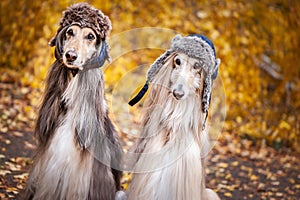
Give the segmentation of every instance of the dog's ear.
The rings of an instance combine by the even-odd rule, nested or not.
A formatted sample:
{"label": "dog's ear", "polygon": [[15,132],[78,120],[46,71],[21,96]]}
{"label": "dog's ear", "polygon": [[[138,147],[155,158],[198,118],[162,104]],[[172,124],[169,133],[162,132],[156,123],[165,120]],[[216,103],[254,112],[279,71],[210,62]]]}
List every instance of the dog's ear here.
{"label": "dog's ear", "polygon": [[64,28],[60,27],[57,31],[56,35],[53,37],[51,39],[48,44],[51,48],[52,47],[56,46],[57,37],[62,30]]}
{"label": "dog's ear", "polygon": [[66,35],[66,31],[69,26],[63,28],[58,30],[56,35],[50,40],[49,45],[49,46],[53,47],[53,46],[57,47],[55,49],[55,58],[58,59],[56,60],[61,59],[63,52],[63,46]]}
{"label": "dog's ear", "polygon": [[52,37],[52,38],[48,44],[51,48],[52,47],[55,46],[56,40],[56,36]]}

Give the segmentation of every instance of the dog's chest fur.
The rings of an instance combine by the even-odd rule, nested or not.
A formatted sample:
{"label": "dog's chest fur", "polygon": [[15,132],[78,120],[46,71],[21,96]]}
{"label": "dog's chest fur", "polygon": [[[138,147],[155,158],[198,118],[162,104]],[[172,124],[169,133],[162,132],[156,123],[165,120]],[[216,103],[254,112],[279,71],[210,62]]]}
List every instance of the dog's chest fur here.
{"label": "dog's chest fur", "polygon": [[35,197],[37,199],[43,198],[56,199],[66,198],[67,199],[87,199],[89,190],[93,159],[89,156],[84,156],[83,153],[90,154],[87,152],[81,152],[76,145],[74,138],[74,133],[72,130],[70,121],[67,120],[64,125],[58,128],[49,147],[45,153],[44,159],[49,161],[47,162],[39,162],[40,168],[36,167],[35,169],[41,169],[39,176],[37,185],[38,185]]}
{"label": "dog's chest fur", "polygon": [[[36,188],[34,199],[88,199],[93,177],[93,165],[95,161],[92,151],[92,146],[96,140],[95,137],[99,138],[99,134],[103,134],[103,128],[98,116],[106,111],[106,104],[102,92],[98,93],[101,75],[99,69],[87,73],[78,75],[70,81],[66,90],[63,95],[62,101],[64,101],[67,107],[67,112],[48,144],[49,146],[44,151],[42,156],[37,162],[33,172]],[[103,104],[100,103],[99,107],[95,107],[95,102],[101,100]],[[107,174],[111,180],[113,180],[112,173]],[[109,151],[103,147],[103,151]],[[94,132],[95,129],[101,132]]]}
{"label": "dog's chest fur", "polygon": [[[144,146],[143,153],[156,152],[161,152],[152,157],[147,155],[140,157],[136,165],[136,170],[144,171],[147,173],[136,174],[131,183],[129,197],[131,199],[149,199],[154,200],[171,199],[176,200],[187,199],[196,200],[201,199],[202,193],[204,186],[203,171],[204,169],[201,157],[205,150],[203,149],[202,142],[206,142],[206,134],[200,126],[202,117],[196,108],[200,107],[195,99],[192,97],[184,101],[175,101],[171,98],[166,101],[164,105],[159,108],[152,110],[149,115],[149,123],[146,125],[143,133],[146,138],[140,146]],[[153,122],[151,119],[155,119]]]}

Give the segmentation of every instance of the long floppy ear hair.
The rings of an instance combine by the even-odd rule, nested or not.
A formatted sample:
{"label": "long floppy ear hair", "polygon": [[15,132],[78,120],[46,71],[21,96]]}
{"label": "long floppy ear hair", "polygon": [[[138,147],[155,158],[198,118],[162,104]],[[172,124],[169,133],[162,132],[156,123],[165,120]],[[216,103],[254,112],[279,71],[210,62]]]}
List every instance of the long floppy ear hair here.
{"label": "long floppy ear hair", "polygon": [[54,45],[55,47],[55,58],[58,60],[62,58],[63,50],[64,41],[66,38],[66,32],[69,27],[70,26],[67,26],[61,29],[59,29],[59,30],[55,36],[53,37],[49,43],[49,46],[53,47]]}
{"label": "long floppy ear hair", "polygon": [[173,60],[176,55],[176,53],[172,52],[174,53],[168,53],[167,57],[164,57],[164,58],[161,63],[162,66],[159,67],[159,73],[151,79],[152,85],[152,87],[149,96],[150,102],[151,100],[153,104],[160,103],[166,100],[168,95],[170,94],[169,91],[171,74],[173,69]]}
{"label": "long floppy ear hair", "polygon": [[147,91],[150,83],[150,81],[151,83],[158,72],[167,61],[170,57],[172,53],[173,56],[173,51],[168,50],[165,52],[158,58],[156,60],[150,67],[147,73],[147,80],[143,87],[135,97],[130,100],[128,104],[131,106],[135,105],[138,101],[140,101]]}
{"label": "long floppy ear hair", "polygon": [[35,129],[35,134],[38,139],[40,146],[44,146],[52,135],[53,133],[53,128],[57,128],[59,121],[61,115],[64,115],[66,109],[64,105],[61,101],[61,96],[67,87],[69,74],[68,70],[61,61],[61,58],[63,50],[63,43],[65,39],[65,33],[68,27],[69,26],[62,28],[50,42],[49,45],[51,46],[55,46],[55,53],[56,61],[52,65],[48,73],[46,81],[46,86],[43,101],[40,107]]}
{"label": "long floppy ear hair", "polygon": [[46,81],[46,86],[43,101],[39,109],[35,130],[35,135],[38,140],[40,144],[39,146],[43,148],[48,143],[49,139],[53,134],[53,130],[58,126],[60,117],[65,114],[66,108],[64,104],[61,100],[62,95],[67,88],[68,82],[69,73],[67,68],[63,66],[62,62],[56,60],[52,65],[48,73]]}

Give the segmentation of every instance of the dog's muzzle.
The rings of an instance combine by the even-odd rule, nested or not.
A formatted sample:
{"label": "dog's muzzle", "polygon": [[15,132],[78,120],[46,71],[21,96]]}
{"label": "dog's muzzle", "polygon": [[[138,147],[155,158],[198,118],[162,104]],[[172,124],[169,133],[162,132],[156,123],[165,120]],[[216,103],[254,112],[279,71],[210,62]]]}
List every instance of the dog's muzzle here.
{"label": "dog's muzzle", "polygon": [[178,100],[180,100],[185,94],[183,90],[174,89],[173,92],[173,96]]}
{"label": "dog's muzzle", "polygon": [[179,84],[178,87],[174,88],[172,92],[174,97],[178,100],[182,99],[184,97],[185,93],[183,89],[183,85],[181,84]]}
{"label": "dog's muzzle", "polygon": [[76,60],[78,56],[76,52],[74,50],[70,50],[66,52],[65,55],[67,62],[71,64],[72,63]]}

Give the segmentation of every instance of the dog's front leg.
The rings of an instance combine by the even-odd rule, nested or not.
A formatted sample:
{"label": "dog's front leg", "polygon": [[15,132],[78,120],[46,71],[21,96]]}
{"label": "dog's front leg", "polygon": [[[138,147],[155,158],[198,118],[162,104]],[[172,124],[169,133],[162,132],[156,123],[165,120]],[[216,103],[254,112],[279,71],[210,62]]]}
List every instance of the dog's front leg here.
{"label": "dog's front leg", "polygon": [[127,196],[125,192],[121,190],[117,191],[115,196],[115,200],[127,200]]}
{"label": "dog's front leg", "polygon": [[203,195],[203,199],[206,200],[220,200],[219,195],[218,197],[217,193],[210,189],[206,188],[204,191]]}

